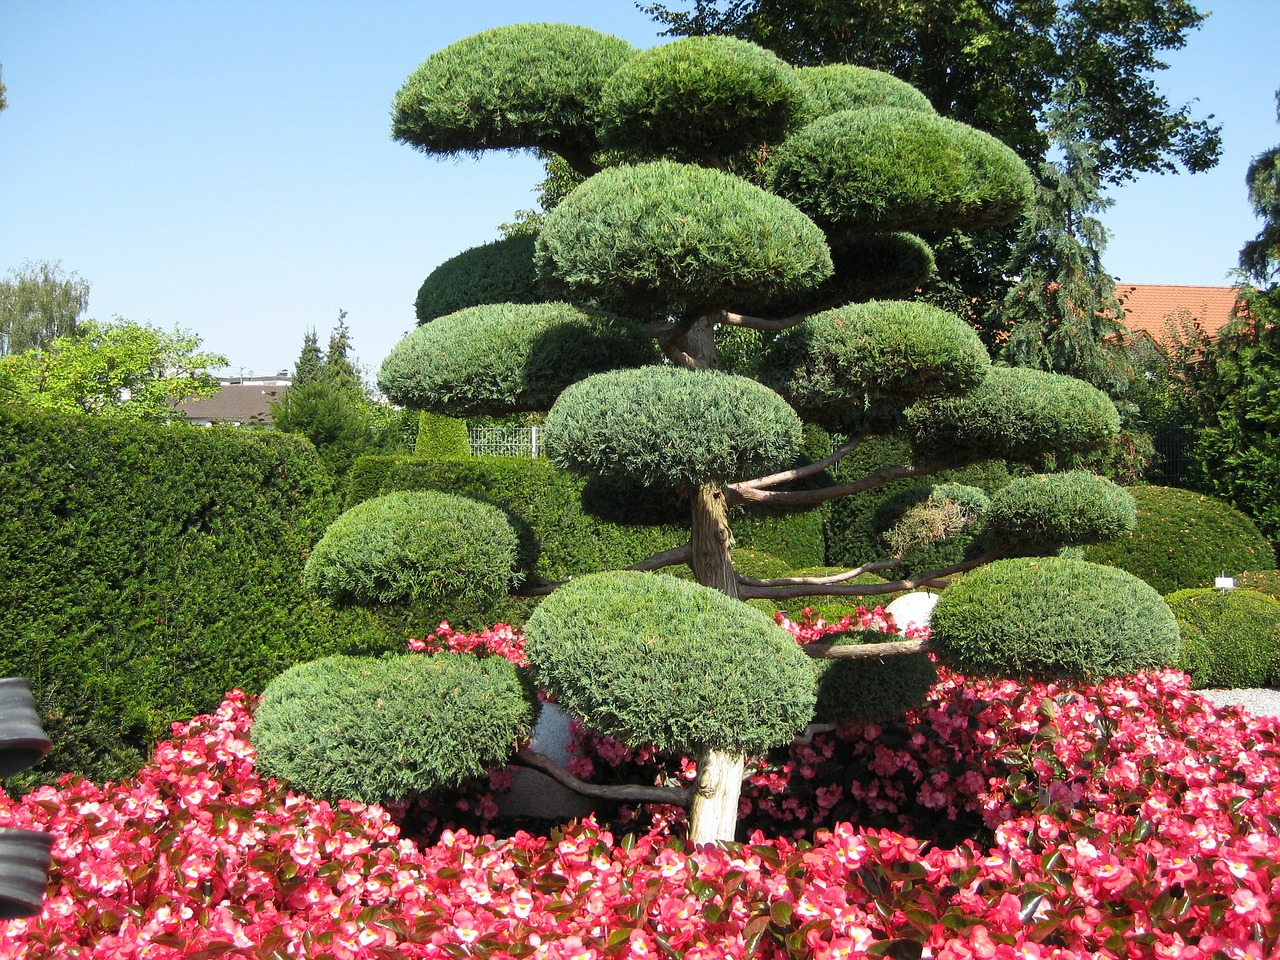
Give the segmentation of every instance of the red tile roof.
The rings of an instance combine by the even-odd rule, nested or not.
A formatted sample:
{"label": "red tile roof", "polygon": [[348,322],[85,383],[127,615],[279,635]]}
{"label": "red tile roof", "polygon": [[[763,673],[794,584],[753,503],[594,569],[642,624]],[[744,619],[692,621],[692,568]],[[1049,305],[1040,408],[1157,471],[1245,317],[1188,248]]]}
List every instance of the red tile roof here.
{"label": "red tile roof", "polygon": [[1146,334],[1160,344],[1168,337],[1167,317],[1177,319],[1182,313],[1197,322],[1211,338],[1231,320],[1238,300],[1236,288],[1224,286],[1190,286],[1118,283],[1115,291],[1125,311],[1125,323],[1133,334]]}

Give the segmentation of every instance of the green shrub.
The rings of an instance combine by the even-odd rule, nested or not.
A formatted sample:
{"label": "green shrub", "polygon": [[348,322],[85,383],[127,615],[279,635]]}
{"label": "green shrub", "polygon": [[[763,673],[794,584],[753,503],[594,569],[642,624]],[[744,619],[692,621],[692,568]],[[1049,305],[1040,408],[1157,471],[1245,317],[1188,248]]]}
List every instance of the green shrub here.
{"label": "green shrub", "polygon": [[527,740],[537,717],[538,701],[526,674],[505,658],[443,653],[428,656],[416,654],[380,658],[337,656],[300,664],[269,683],[255,711],[251,740],[257,752],[257,768],[266,775],[289,781],[292,787],[317,798],[375,803],[399,802],[461,785],[464,781],[507,763],[521,742]]}
{"label": "green shrub", "polygon": [[637,52],[624,40],[583,27],[560,24],[519,24],[486,31],[456,42],[428,57],[406,80],[394,99],[393,138],[432,153],[471,153],[481,148],[515,148],[540,147],[585,160],[599,147],[594,135],[598,116],[599,91],[604,81]]}
{"label": "green shrub", "polygon": [[[882,658],[839,660],[814,659],[818,691],[814,722],[842,725],[861,720],[877,722],[891,718],[924,703],[926,693],[937,681],[937,668],[926,653]],[[832,642],[849,643],[849,638]]]}
{"label": "green shrub", "polygon": [[424,411],[420,415],[419,427],[414,452],[416,456],[438,459],[462,458],[470,455],[470,446],[466,421]]}
{"label": "green shrub", "polygon": [[459,311],[414,329],[392,349],[379,370],[378,385],[394,403],[453,416],[500,415],[547,409],[566,386],[595,372],[655,362],[660,357],[651,337],[632,321],[562,303],[488,305]]}
{"label": "green shrub", "polygon": [[834,64],[799,68],[794,73],[810,98],[810,110],[814,118],[845,110],[888,107],[931,113],[936,112],[926,96],[909,84],[885,72],[847,64]]}
{"label": "green shrub", "polygon": [[905,407],[922,398],[968,390],[981,383],[990,360],[974,329],[954,315],[925,303],[878,301],[827,310],[780,334],[769,347],[765,360],[764,381],[779,392],[806,419],[834,431],[861,431],[875,425],[892,425]]}
{"label": "green shrub", "polygon": [[425,491],[394,493],[368,500],[347,510],[332,523],[306,560],[303,581],[309,591],[338,605],[369,606],[403,604],[417,609],[465,612],[486,607],[513,588],[518,545],[517,536],[504,512],[492,506],[461,496]]}
{"label": "green shrub", "polygon": [[[409,490],[434,490],[461,495],[493,505],[503,510],[519,535],[519,566],[524,578],[557,581],[573,576],[627,567],[650,555],[679,545],[688,539],[687,504],[673,509],[668,501],[608,487],[569,473],[542,459],[489,457],[437,462],[415,457],[371,457],[358,460],[352,472],[347,507],[385,493]],[[822,518],[817,509],[778,515],[743,508],[733,510],[733,529],[738,545],[768,553],[795,567],[821,561],[823,547]]]}
{"label": "green shrub", "polygon": [[754,752],[788,743],[811,718],[815,702],[813,668],[792,637],[767,616],[712,589],[658,574],[623,571],[580,578],[562,587],[541,603],[525,627],[525,652],[540,681],[568,713],[581,717],[593,728],[631,744],[653,744],[663,750],[696,752],[706,748]]}
{"label": "green shrub", "polygon": [[50,781],[71,770],[97,781],[130,776],[175,722],[215,709],[228,689],[239,687],[253,694],[294,663],[333,653],[368,653],[403,647],[404,639],[361,610],[337,612],[307,596],[301,585],[304,557],[340,508],[332,478],[306,440],[268,431],[132,424],[83,416],[43,416],[0,410],[0,581],[0,675],[29,677],[54,750],[39,767],[6,782],[12,792]]}
{"label": "green shrub", "polygon": [[1195,688],[1248,688],[1280,685],[1280,601],[1253,590],[1242,588],[1225,591],[1208,588],[1178,590],[1166,598],[1181,627],[1181,658],[1178,665],[1190,675]]}
{"label": "green shrub", "polygon": [[1236,585],[1265,594],[1280,601],[1280,571],[1274,570],[1265,570],[1255,571],[1242,571],[1236,578]]}
{"label": "green shrub", "polygon": [[1136,522],[1136,506],[1133,498],[1125,489],[1102,477],[1082,471],[1032,476],[1016,479],[993,495],[984,519],[985,532],[994,542],[1016,544],[1022,551],[1051,552],[1064,545],[1083,545],[1112,539],[1132,532]]}
{"label": "green shrub", "polygon": [[[571,286],[576,294],[597,297],[617,308],[651,317],[655,313],[692,317],[725,304],[747,301],[759,310],[771,301],[817,285],[833,273],[825,235],[790,203],[742,180],[719,171],[686,164],[660,161],[605,170],[583,183],[548,214],[537,241],[537,259],[541,276]],[[659,203],[664,212],[660,218],[646,214]]]}
{"label": "green shrub", "polygon": [[[979,488],[989,495],[1009,482],[1008,470],[1001,461],[991,460],[960,469],[940,472],[929,481],[910,479],[894,481],[863,493],[842,498],[829,504],[824,521],[827,563],[848,568],[873,560],[885,559],[887,552],[882,538],[910,506],[925,501],[935,487],[957,483]],[[842,461],[837,470],[837,477],[842,483],[856,480],[883,466],[912,463],[911,447],[900,435],[886,434],[865,437],[856,449]],[[946,565],[959,559],[952,544],[936,557]],[[922,554],[912,561],[928,562]]]}
{"label": "green shrub", "polygon": [[611,76],[601,92],[602,136],[606,146],[643,159],[663,158],[718,167],[733,156],[782,139],[809,106],[809,100],[794,71],[771,52],[746,41],[722,36],[686,37],[639,53]]}
{"label": "green shrub", "polygon": [[1264,571],[1276,569],[1272,548],[1248,517],[1215,498],[1176,488],[1149,486],[1127,488],[1137,503],[1137,522],[1133,533],[1110,542],[1086,548],[1086,559],[1121,568],[1143,579],[1164,594],[1183,589],[1211,586],[1219,575],[1235,575],[1245,570]]}
{"label": "green shrub", "polygon": [[692,489],[704,483],[743,480],[775,471],[793,463],[801,443],[802,427],[798,417],[779,396],[754,380],[713,370],[688,370],[670,365],[597,374],[566,389],[552,408],[546,420],[546,447],[549,459],[563,467],[624,482],[670,489]]}
{"label": "green shrub", "polygon": [[1084,561],[1055,557],[1005,559],[971,571],[943,592],[931,618],[931,644],[941,663],[969,674],[1095,681],[1174,663],[1178,656],[1178,625],[1170,608],[1155,590],[1138,578],[1119,570]]}
{"label": "green shrub", "polygon": [[1017,219],[1031,199],[1034,182],[1024,164],[1011,149],[986,133],[928,112],[881,107],[842,111],[817,119],[800,129],[770,153],[767,188],[792,202],[832,235],[946,229],[961,221],[969,228],[1001,225]]}
{"label": "green shrub", "polygon": [[1119,431],[1119,415],[1107,395],[1082,380],[1032,369],[991,366],[980,386],[961,396],[922,401],[909,409],[908,424],[918,462],[928,462],[929,456],[998,458],[1036,465],[1047,454],[1063,455],[1089,452],[1112,445]]}
{"label": "green shrub", "polygon": [[415,303],[415,313],[419,323],[423,324],[460,310],[478,305],[500,303],[532,303],[543,299],[534,262],[534,235],[520,234],[469,249],[447,260],[430,273],[420,288]]}

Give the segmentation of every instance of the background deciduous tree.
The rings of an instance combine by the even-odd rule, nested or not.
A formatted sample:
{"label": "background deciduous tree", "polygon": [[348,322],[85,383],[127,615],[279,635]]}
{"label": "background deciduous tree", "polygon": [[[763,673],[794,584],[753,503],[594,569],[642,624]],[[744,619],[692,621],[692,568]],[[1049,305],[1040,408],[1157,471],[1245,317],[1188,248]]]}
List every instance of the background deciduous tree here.
{"label": "background deciduous tree", "polygon": [[20,403],[34,408],[64,412],[77,412],[128,419],[161,422],[170,422],[179,403],[210,396],[218,391],[218,383],[208,370],[226,365],[226,357],[200,351],[200,337],[180,330],[170,331],[118,318],[108,324],[89,320],[81,324],[77,335],[52,338],[41,347],[0,358],[0,394],[8,403]]}
{"label": "background deciduous tree", "polygon": [[54,338],[76,336],[78,320],[87,308],[90,284],[75,273],[64,274],[58,263],[42,261],[27,263],[11,272],[0,284],[0,355],[18,353],[42,346]]}

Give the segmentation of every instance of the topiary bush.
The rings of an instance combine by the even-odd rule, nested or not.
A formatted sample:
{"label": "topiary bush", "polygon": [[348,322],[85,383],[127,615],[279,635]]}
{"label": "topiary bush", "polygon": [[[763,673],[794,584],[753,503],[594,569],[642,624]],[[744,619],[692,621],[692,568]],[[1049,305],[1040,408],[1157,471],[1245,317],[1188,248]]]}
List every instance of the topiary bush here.
{"label": "topiary bush", "polygon": [[1085,558],[1123,569],[1147,581],[1161,593],[1211,586],[1217,576],[1238,574],[1245,570],[1267,571],[1276,569],[1275,556],[1270,545],[1247,516],[1216,498],[1172,487],[1138,486],[1127,489],[1137,503],[1137,520],[1133,532],[1108,543],[1086,547]]}
{"label": "topiary bush", "polygon": [[1079,560],[1057,557],[1005,559],[974,570],[943,592],[931,618],[931,646],[941,663],[968,674],[1094,681],[1176,663],[1178,655],[1179,626],[1169,606],[1151,586],[1125,571]]}
{"label": "topiary bush", "polygon": [[986,534],[996,540],[1018,545],[1020,549],[1033,552],[1051,550],[1064,543],[1078,545],[1110,540],[1133,531],[1136,523],[1136,503],[1126,489],[1098,475],[1080,471],[1016,478],[992,496],[983,521]]}
{"label": "topiary bush", "polygon": [[1178,590],[1166,598],[1181,627],[1181,658],[1178,665],[1190,675],[1195,688],[1248,688],[1280,685],[1280,601],[1253,590],[1242,588],[1225,591],[1208,588]]}
{"label": "topiary bush", "polygon": [[503,511],[465,497],[435,492],[405,492],[376,497],[347,510],[330,525],[305,562],[303,584],[310,592],[339,606],[403,605],[422,610],[456,611],[460,617],[507,594],[516,581],[517,535]]}
{"label": "topiary bush", "polygon": [[447,260],[429,274],[420,288],[415,303],[415,314],[420,325],[463,309],[483,304],[506,303],[533,303],[543,298],[534,262],[535,237],[530,234],[519,234],[469,249]]}
{"label": "topiary bush", "polygon": [[470,447],[467,423],[463,420],[423,411],[420,415],[419,427],[414,450],[416,456],[437,459],[448,459],[461,458],[470,456]]}
{"label": "topiary bush", "polygon": [[[872,658],[852,660],[814,660],[818,692],[814,720],[819,723],[829,723],[841,726],[860,721],[879,722],[901,714],[924,703],[928,691],[938,681],[937,667],[926,653],[888,658]],[[846,644],[852,642],[847,637],[837,641]],[[883,640],[883,635],[877,635],[874,640]]]}
{"label": "topiary bush", "polygon": [[662,750],[696,752],[706,749],[753,752],[789,742],[812,716],[815,701],[813,669],[793,638],[766,615],[709,588],[660,574],[620,571],[576,579],[543,600],[525,628],[525,654],[540,680],[567,712],[584,719],[591,728],[631,744],[652,744]]}
{"label": "topiary bush", "polygon": [[1242,571],[1236,579],[1236,585],[1260,592],[1280,601],[1280,571],[1275,570],[1257,571]]}
{"label": "topiary bush", "polygon": [[504,658],[442,653],[432,655],[414,654],[380,658],[333,656],[295,666],[268,684],[256,709],[251,734],[260,772],[289,782],[296,789],[318,798],[376,803],[400,802],[461,785],[464,781],[506,764],[530,734],[538,714],[538,699],[526,673]]}
{"label": "topiary bush", "polygon": [[925,95],[907,83],[888,73],[845,63],[797,68],[795,74],[811,101],[810,108],[815,118],[840,111],[876,107],[890,107],[929,113],[936,112]]}

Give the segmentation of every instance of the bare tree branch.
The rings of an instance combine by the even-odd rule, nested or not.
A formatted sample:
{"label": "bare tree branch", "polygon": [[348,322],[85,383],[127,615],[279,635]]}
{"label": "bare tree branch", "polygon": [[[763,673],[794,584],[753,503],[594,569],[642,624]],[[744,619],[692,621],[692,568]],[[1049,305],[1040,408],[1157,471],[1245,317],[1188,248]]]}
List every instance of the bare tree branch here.
{"label": "bare tree branch", "polygon": [[762,477],[743,481],[728,485],[728,489],[748,487],[754,489],[765,488],[815,475],[833,466],[856,449],[862,438],[857,437],[844,444],[826,458],[811,464]]}
{"label": "bare tree branch", "polygon": [[710,315],[710,319],[716,323],[753,329],[768,332],[780,332],[795,326],[807,319],[810,313],[802,313],[779,319],[768,319],[745,315],[723,310]]}
{"label": "bare tree branch", "polygon": [[687,542],[679,547],[656,553],[632,565],[626,569],[641,571],[654,570],[683,563],[688,563],[692,556],[691,544]]}
{"label": "bare tree branch", "polygon": [[906,464],[882,468],[857,481],[810,490],[788,491],[766,490],[751,485],[754,481],[739,482],[725,486],[726,496],[731,506],[749,502],[777,506],[793,506],[816,505],[830,500],[876,488],[895,480],[932,475],[941,471],[967,465],[973,460],[948,461],[921,466]]}
{"label": "bare tree branch", "polygon": [[539,771],[574,792],[587,797],[625,802],[672,804],[688,808],[692,801],[693,791],[688,788],[624,784],[620,785],[590,784],[576,777],[549,757],[525,748],[515,756],[512,762]]}
{"label": "bare tree branch", "polygon": [[809,656],[816,659],[864,659],[918,654],[930,652],[929,641],[922,639],[851,645],[836,645],[808,644],[800,648]]}
{"label": "bare tree branch", "polygon": [[803,584],[772,586],[762,586],[746,583],[740,585],[739,594],[741,599],[770,599],[774,600],[813,595],[832,596],[873,596],[912,590],[925,586],[941,589],[947,586],[946,577],[980,566],[1006,555],[1010,549],[1006,546],[991,550],[976,558],[946,567],[920,573],[912,577],[883,583],[861,584],[836,583],[824,585]]}
{"label": "bare tree branch", "polygon": [[899,559],[868,563],[851,570],[825,577],[796,577],[792,578],[756,579],[739,574],[738,583],[759,587],[767,587],[797,585],[821,585],[841,583],[852,579],[864,573],[881,571],[899,565]]}

